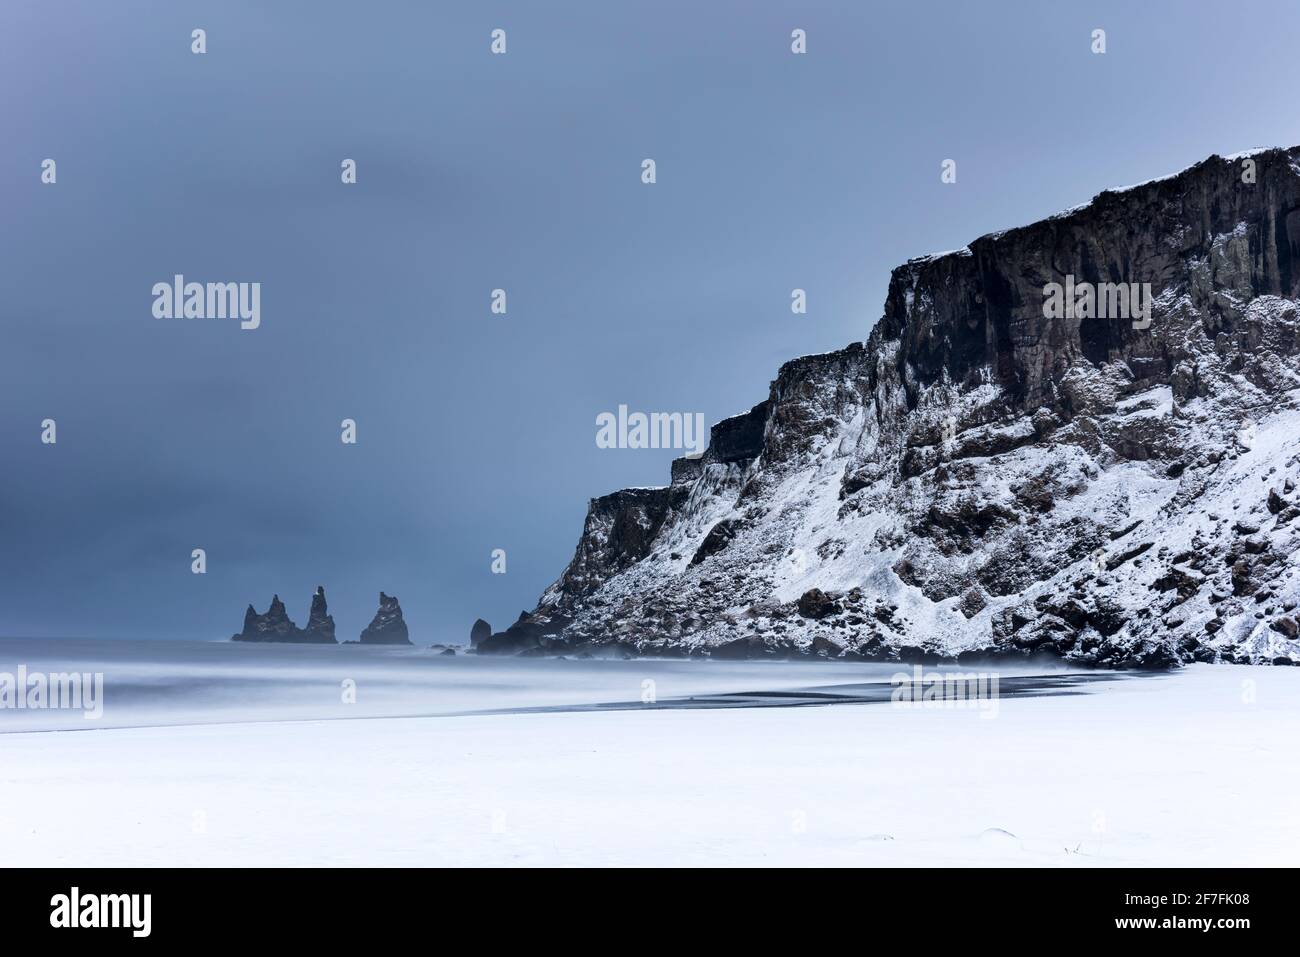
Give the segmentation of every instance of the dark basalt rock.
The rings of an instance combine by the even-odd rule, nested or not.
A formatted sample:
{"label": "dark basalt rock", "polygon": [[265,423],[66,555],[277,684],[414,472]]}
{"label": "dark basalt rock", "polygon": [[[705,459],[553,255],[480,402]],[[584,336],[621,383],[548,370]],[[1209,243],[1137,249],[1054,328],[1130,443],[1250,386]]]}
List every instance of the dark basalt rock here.
{"label": "dark basalt rock", "polygon": [[251,604],[246,609],[243,631],[231,637],[233,641],[288,642],[299,640],[299,630],[289,618],[285,607],[278,595],[274,595],[268,611],[264,614],[259,615]]}
{"label": "dark basalt rock", "polygon": [[703,472],[702,456],[685,456],[673,460],[671,464],[671,482],[675,485],[694,482]]}
{"label": "dark basalt rock", "polygon": [[303,640],[308,641],[327,643],[336,643],[334,619],[327,612],[327,605],[323,586],[318,586],[312,600],[308,623],[303,632]]}
{"label": "dark basalt rock", "polygon": [[640,561],[648,555],[655,539],[668,517],[685,504],[690,492],[689,484],[659,488],[622,490],[590,501],[583,534],[575,555],[554,588],[568,594],[584,594],[598,586],[605,578]]}
{"label": "dark basalt rock", "polygon": [[743,527],[743,522],[735,519],[727,519],[717,523],[709,532],[691,560],[690,565],[694,566],[699,564],[712,555],[722,551]]}
{"label": "dark basalt rock", "polygon": [[752,461],[762,452],[764,431],[770,404],[765,401],[754,406],[750,411],[719,422],[711,428],[709,448],[703,457],[705,463],[731,463]]}
{"label": "dark basalt rock", "polygon": [[818,635],[814,640],[811,647],[812,654],[820,656],[833,658],[841,656],[845,650],[842,644],[825,636]]}
{"label": "dark basalt rock", "polygon": [[494,634],[481,640],[477,648],[479,654],[533,654],[542,655],[550,652],[559,653],[572,650],[570,642],[563,637],[563,630],[569,624],[568,619],[562,616],[544,616],[523,612],[518,620],[503,632]]}
{"label": "dark basalt rock", "polygon": [[822,619],[841,610],[835,601],[819,589],[813,588],[804,593],[798,600],[798,612],[802,617],[812,619]]}
{"label": "dark basalt rock", "polygon": [[325,615],[323,588],[318,588],[312,607],[312,619],[307,629],[299,629],[289,618],[283,602],[275,595],[267,612],[259,615],[251,604],[247,608],[242,631],[232,636],[235,641],[296,643],[335,643],[333,619]]}
{"label": "dark basalt rock", "polygon": [[372,621],[360,634],[360,644],[411,644],[398,600],[395,596],[389,596],[381,591],[379,598],[379,607]]}
{"label": "dark basalt rock", "polygon": [[470,636],[470,648],[478,648],[483,641],[491,636],[492,632],[490,624],[480,617],[476,620],[471,629]]}
{"label": "dark basalt rock", "polygon": [[713,646],[711,653],[713,658],[724,660],[741,660],[750,658],[752,654],[752,648],[750,640],[745,638],[739,638]]}

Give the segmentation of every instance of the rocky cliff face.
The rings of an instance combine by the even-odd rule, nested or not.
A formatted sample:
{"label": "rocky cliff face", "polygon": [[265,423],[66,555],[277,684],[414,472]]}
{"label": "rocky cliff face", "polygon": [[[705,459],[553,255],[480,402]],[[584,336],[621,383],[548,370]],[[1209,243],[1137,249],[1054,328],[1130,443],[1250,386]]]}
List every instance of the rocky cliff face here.
{"label": "rocky cliff face", "polygon": [[389,596],[381,591],[379,598],[379,607],[372,621],[360,634],[360,644],[411,644],[398,600],[395,596]]}
{"label": "rocky cliff face", "polygon": [[310,620],[307,629],[299,629],[288,616],[285,606],[278,596],[274,596],[267,613],[259,615],[251,604],[247,608],[242,631],[231,638],[236,641],[309,643],[335,643],[333,618],[327,615],[323,588],[319,587],[312,603]]}
{"label": "rocky cliff face", "polygon": [[[1300,291],[1300,148],[1207,160],[1173,177],[1099,195],[1089,204],[1029,226],[979,238],[961,251],[911,260],[893,272],[883,315],[864,344],[788,362],[753,411],[715,426],[703,457],[675,461],[668,487],[619,491],[592,501],[574,558],[534,611],[479,645],[482,652],[538,652],[615,644],[627,652],[743,656],[810,654],[912,660],[965,655],[1051,653],[1073,661],[1128,666],[1204,661],[1299,662],[1300,370],[1296,312]],[[1149,316],[1126,314],[1114,284],[1151,284]],[[1097,289],[1062,311],[1043,308],[1051,283]]]}

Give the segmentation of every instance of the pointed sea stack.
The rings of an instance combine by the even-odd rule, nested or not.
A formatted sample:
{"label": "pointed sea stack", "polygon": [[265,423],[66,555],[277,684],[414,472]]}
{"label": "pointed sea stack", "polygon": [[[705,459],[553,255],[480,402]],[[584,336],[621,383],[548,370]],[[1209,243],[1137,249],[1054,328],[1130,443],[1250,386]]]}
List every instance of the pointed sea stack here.
{"label": "pointed sea stack", "polygon": [[360,644],[411,644],[398,600],[395,596],[388,596],[380,591],[379,607],[372,621],[361,633]]}
{"label": "pointed sea stack", "polygon": [[275,595],[267,612],[259,615],[250,603],[246,611],[243,630],[238,634],[232,636],[232,640],[241,641],[275,642],[292,642],[300,640],[300,631],[288,617],[283,602]]}
{"label": "pointed sea stack", "polygon": [[308,624],[302,633],[302,641],[321,643],[338,643],[335,634],[335,624],[332,616],[327,614],[327,604],[323,586],[318,586],[312,600]]}
{"label": "pointed sea stack", "polygon": [[323,587],[318,587],[312,603],[307,629],[299,629],[288,616],[283,602],[275,595],[266,614],[258,614],[251,604],[247,607],[242,631],[231,638],[236,641],[293,643],[336,643],[334,621],[327,613]]}

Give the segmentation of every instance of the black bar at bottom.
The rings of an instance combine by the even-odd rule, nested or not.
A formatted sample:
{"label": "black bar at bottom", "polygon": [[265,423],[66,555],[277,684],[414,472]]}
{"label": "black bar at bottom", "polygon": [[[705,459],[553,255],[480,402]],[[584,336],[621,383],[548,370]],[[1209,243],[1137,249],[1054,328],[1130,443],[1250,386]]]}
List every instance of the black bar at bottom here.
{"label": "black bar at bottom", "polygon": [[32,939],[80,944],[220,943],[372,944],[399,934],[447,946],[462,935],[496,948],[506,939],[539,946],[549,938],[607,933],[606,945],[671,946],[664,932],[679,922],[695,944],[713,939],[732,946],[779,925],[804,934],[824,922],[863,934],[942,940],[953,934],[1043,934],[1041,942],[1115,939],[1188,941],[1195,937],[1230,945],[1260,931],[1276,934],[1288,927],[1286,888],[1296,882],[1293,870],[1204,869],[1042,870],[646,870],[586,871],[387,869],[52,869],[9,869],[0,873],[0,913],[6,944]]}

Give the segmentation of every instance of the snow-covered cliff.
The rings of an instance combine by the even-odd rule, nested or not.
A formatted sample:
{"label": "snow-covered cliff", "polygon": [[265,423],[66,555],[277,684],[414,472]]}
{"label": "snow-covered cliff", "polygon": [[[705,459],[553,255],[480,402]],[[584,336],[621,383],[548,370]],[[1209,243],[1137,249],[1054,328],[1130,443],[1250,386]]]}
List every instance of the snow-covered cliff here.
{"label": "snow-covered cliff", "polygon": [[[714,427],[703,458],[677,460],[669,487],[619,491],[592,501],[574,559],[533,611],[479,646],[482,653],[551,653],[613,643],[627,652],[740,656],[811,654],[914,660],[970,654],[1050,653],[1079,661],[1125,666],[1223,660],[1287,663],[1300,660],[1300,520],[1300,338],[1300,147],[1209,159],[1177,175],[1097,197],[1089,204],[1025,227],[981,237],[960,251],[910,261],[893,272],[883,316],[865,343],[785,363],[762,404]],[[1099,287],[1093,309],[1044,310],[1045,288],[1052,283]],[[1119,314],[1118,284],[1150,284],[1150,317]]]}

